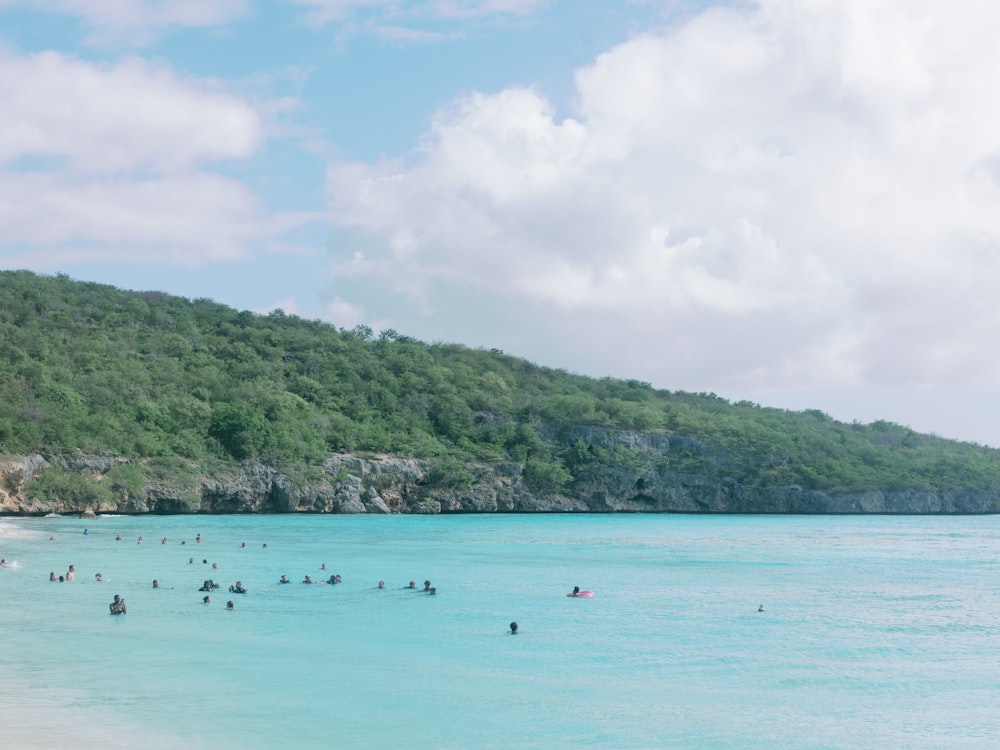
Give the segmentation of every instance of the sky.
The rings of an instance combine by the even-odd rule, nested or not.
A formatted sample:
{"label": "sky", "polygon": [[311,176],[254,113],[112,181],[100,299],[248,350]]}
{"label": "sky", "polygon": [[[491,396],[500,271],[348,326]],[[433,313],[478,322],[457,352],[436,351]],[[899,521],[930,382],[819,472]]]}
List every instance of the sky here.
{"label": "sky", "polygon": [[845,422],[886,419],[925,432],[1000,448],[1000,75],[1000,6],[991,0],[726,0],[423,0],[0,0],[0,266],[215,301],[260,313],[275,309],[349,329],[360,324],[421,339],[493,349],[590,377],[635,378],[662,389],[701,392],[787,409],[819,409]]}

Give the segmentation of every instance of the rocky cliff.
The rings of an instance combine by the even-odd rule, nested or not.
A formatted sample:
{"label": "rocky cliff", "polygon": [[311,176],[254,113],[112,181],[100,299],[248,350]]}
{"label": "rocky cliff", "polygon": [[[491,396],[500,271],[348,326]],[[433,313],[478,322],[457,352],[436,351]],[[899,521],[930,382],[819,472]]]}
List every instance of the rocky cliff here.
{"label": "rocky cliff", "polygon": [[31,479],[53,466],[99,485],[118,467],[136,465],[129,459],[118,455],[82,456],[31,455],[10,457],[0,462],[0,514],[91,513],[374,513],[389,514],[582,512],[621,513],[956,514],[1000,513],[1000,488],[989,491],[955,488],[942,492],[905,490],[835,493],[790,486],[758,486],[713,476],[666,469],[654,459],[674,451],[703,449],[692,439],[626,432],[614,433],[582,428],[567,437],[609,447],[625,445],[649,459],[628,465],[588,466],[579,471],[568,489],[558,493],[534,492],[524,480],[524,467],[518,464],[466,465],[474,480],[459,488],[434,479],[433,467],[423,460],[386,456],[369,458],[335,454],[309,476],[252,462],[199,472],[196,467],[183,482],[144,477],[141,489],[108,491],[88,496],[39,498],[32,493]]}

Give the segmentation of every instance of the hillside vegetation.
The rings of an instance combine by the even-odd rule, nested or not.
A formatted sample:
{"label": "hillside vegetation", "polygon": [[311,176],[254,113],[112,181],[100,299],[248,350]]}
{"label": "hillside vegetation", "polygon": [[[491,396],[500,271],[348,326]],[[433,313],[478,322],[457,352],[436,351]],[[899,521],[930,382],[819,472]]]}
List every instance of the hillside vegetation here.
{"label": "hillside vegetation", "polygon": [[[1000,484],[1000,451],[921,434],[890,422],[844,424],[818,411],[792,412],[745,402],[731,403],[712,394],[662,391],[636,380],[594,379],[542,367],[504,353],[441,343],[427,344],[389,330],[376,336],[364,325],[349,331],[275,311],[263,316],[233,309],[206,299],[190,300],[157,292],[135,292],[21,271],[0,273],[0,453],[10,455],[114,452],[134,462],[115,469],[110,482],[135,487],[155,474],[255,460],[289,473],[308,472],[332,453],[381,454],[429,459],[435,482],[456,487],[474,480],[469,465],[508,461],[521,465],[525,484],[540,492],[571,492],[575,476],[596,466],[628,466],[645,458],[625,445],[606,447],[579,437],[581,427],[689,438],[689,447],[658,456],[656,470],[708,476],[759,487],[796,485],[822,491],[996,489]],[[53,469],[33,479],[35,493],[73,492],[72,480]]]}

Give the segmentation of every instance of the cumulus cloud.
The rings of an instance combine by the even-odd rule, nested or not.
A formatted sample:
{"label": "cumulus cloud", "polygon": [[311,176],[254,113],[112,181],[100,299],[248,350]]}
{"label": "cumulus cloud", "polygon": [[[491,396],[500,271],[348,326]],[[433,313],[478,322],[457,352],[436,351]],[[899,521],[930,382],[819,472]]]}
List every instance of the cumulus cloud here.
{"label": "cumulus cloud", "polygon": [[240,181],[208,171],[215,162],[250,158],[263,142],[261,116],[245,102],[202,82],[183,81],[167,70],[133,60],[106,67],[51,52],[21,57],[0,52],[0,99],[6,103],[0,125],[0,239],[6,265],[46,269],[73,261],[163,261],[187,265],[242,257],[307,220],[296,214],[270,215],[257,197]]}
{"label": "cumulus cloud", "polygon": [[442,289],[474,289],[493,302],[495,344],[511,342],[526,310],[532,310],[531,334],[516,337],[520,354],[592,374],[626,374],[671,387],[747,392],[773,388],[905,384],[912,386],[996,382],[1000,355],[989,343],[1000,319],[990,300],[1000,281],[1000,101],[994,95],[1000,52],[990,34],[1000,13],[989,1],[967,0],[947,8],[929,0],[902,4],[883,0],[763,0],[754,4],[711,9],[608,50],[575,75],[576,98],[569,116],[559,117],[542,92],[527,87],[464,95],[438,114],[416,152],[395,162],[331,164],[328,173],[333,221],[363,237],[363,251],[340,264],[339,278],[407,296],[426,318],[396,325],[407,333],[456,312],[442,307]]}
{"label": "cumulus cloud", "polygon": [[189,167],[198,162],[247,157],[262,144],[262,127],[257,113],[243,101],[205,87],[180,80],[168,70],[156,68],[140,60],[129,60],[110,67],[93,64],[52,51],[23,57],[0,53],[0,97],[4,102],[5,116],[0,122],[0,165],[28,155],[65,159],[73,170],[108,172],[135,168],[172,170]]}

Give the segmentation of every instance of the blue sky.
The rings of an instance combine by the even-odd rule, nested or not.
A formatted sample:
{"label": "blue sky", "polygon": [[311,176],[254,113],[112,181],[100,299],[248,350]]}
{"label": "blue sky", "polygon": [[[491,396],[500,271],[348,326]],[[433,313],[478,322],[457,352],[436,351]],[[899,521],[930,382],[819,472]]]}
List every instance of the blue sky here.
{"label": "blue sky", "polygon": [[1000,52],[992,36],[1000,11],[986,1],[776,0],[745,2],[538,0],[162,0],[0,0],[0,264],[134,289],[158,290],[262,312],[276,308],[346,328],[362,323],[423,339],[502,349],[541,364],[598,377],[639,378],[666,389],[700,391],[787,408],[819,408],[844,421],[888,419],[924,432],[1000,446],[1000,310],[992,303],[1000,284]]}

